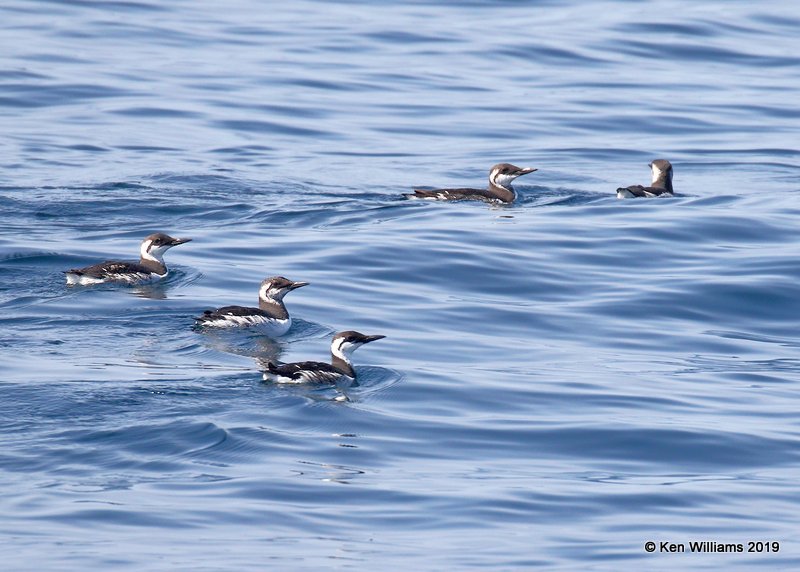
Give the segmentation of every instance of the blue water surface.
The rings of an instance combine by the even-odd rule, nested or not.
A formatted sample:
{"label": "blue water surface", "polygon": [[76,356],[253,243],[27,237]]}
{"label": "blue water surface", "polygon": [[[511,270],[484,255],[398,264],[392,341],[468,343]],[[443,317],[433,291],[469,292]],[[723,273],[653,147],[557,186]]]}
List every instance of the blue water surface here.
{"label": "blue water surface", "polygon": [[[8,0],[0,11],[0,540],[7,570],[524,570],[784,570],[800,568],[800,349],[799,176],[800,7],[783,1],[395,2],[122,1]],[[259,281],[274,274],[312,283],[285,298],[296,325],[277,343],[252,333],[208,334],[192,329],[194,315],[225,304],[255,304]],[[343,328],[388,336],[354,354],[359,381],[343,402],[333,389],[266,385],[259,374],[267,360],[327,359],[330,335]],[[135,259],[141,238],[156,230],[195,240],[166,254],[172,272],[164,282],[140,287],[66,288],[61,271],[110,258]],[[414,186],[483,186],[490,166],[502,160],[540,169],[518,181],[519,201],[512,206],[403,200]],[[677,198],[619,201],[616,187],[649,181],[649,160],[666,157],[674,164]],[[689,541],[743,543],[743,553],[689,553]],[[747,541],[778,541],[779,552],[747,552]],[[662,553],[660,542],[684,543],[686,553]]]}

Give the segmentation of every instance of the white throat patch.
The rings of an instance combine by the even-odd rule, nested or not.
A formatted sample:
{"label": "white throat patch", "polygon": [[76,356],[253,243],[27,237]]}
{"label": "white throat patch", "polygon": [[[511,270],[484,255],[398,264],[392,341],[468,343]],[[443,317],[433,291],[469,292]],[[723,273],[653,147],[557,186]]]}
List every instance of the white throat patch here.
{"label": "white throat patch", "polygon": [[142,258],[149,259],[153,259],[149,253],[149,249],[152,242],[151,240],[145,240],[141,245],[140,250],[140,254]]}
{"label": "white throat patch", "polygon": [[270,285],[263,285],[259,291],[259,298],[263,300],[282,301],[283,298],[287,290],[283,290],[274,287]]}
{"label": "white throat patch", "polygon": [[332,345],[331,350],[333,355],[349,363],[352,353],[362,344],[356,344],[343,340],[336,340]]}
{"label": "white throat patch", "polygon": [[494,176],[493,175],[492,179],[495,184],[506,188],[510,187],[511,183],[518,177],[515,175],[502,174],[498,174]]}
{"label": "white throat patch", "polygon": [[142,258],[163,264],[163,256],[165,252],[171,248],[171,245],[164,245],[151,248],[152,242],[151,240],[146,240],[141,244],[140,253]]}
{"label": "white throat patch", "polygon": [[651,185],[655,183],[659,178],[661,176],[662,172],[658,167],[658,166],[654,164],[651,166],[652,172],[652,180]]}

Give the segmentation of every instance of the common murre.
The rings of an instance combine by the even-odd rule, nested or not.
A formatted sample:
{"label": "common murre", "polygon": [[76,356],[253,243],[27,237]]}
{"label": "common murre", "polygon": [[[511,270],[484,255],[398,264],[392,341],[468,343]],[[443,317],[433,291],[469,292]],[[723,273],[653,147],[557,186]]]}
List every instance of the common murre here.
{"label": "common murre", "polygon": [[265,279],[261,283],[259,291],[259,307],[227,306],[211,310],[206,310],[202,316],[196,318],[197,325],[205,327],[225,328],[238,327],[256,327],[265,334],[269,336],[282,336],[291,328],[292,320],[283,302],[284,296],[291,291],[309,284],[308,282],[296,282],[280,276]]}
{"label": "common murre", "polygon": [[662,159],[657,159],[648,164],[652,171],[652,179],[651,186],[647,187],[640,185],[634,185],[627,187],[617,188],[617,198],[658,197],[669,197],[674,196],[672,183],[673,173],[673,167],[669,161]]}
{"label": "common murre", "polygon": [[163,260],[164,253],[172,247],[191,241],[192,239],[175,238],[163,233],[155,233],[146,237],[142,242],[140,248],[140,259],[138,263],[119,261],[107,261],[83,268],[64,271],[67,285],[87,285],[111,282],[131,284],[137,284],[165,277],[169,272]]}
{"label": "common murre", "polygon": [[263,374],[263,379],[274,383],[295,384],[307,383],[324,384],[332,384],[342,379],[348,379],[352,382],[357,378],[350,359],[353,351],[367,343],[384,338],[384,335],[364,335],[355,331],[344,331],[335,334],[331,344],[331,363],[308,361],[276,365],[270,361],[267,365],[267,370]]}
{"label": "common murre", "polygon": [[536,171],[536,168],[525,167],[521,168],[508,163],[501,163],[493,166],[490,171],[488,189],[459,188],[449,189],[435,189],[431,190],[419,189],[414,189],[414,194],[405,194],[409,198],[417,198],[435,200],[480,200],[492,202],[512,203],[516,198],[516,193],[510,184],[518,177]]}

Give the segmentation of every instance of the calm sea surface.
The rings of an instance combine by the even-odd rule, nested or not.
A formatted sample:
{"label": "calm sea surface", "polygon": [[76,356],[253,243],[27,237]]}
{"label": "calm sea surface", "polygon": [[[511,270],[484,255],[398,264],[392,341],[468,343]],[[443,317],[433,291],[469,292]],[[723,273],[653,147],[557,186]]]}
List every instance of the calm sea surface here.
{"label": "calm sea surface", "polygon": [[[784,1],[461,2],[53,1],[7,0],[0,9],[0,536],[4,570],[522,570],[800,569],[800,234],[800,6]],[[278,344],[252,334],[204,334],[193,329],[193,316],[218,305],[255,303],[259,281],[274,274],[312,284],[286,297],[296,325]],[[360,383],[343,403],[332,389],[275,387],[260,380],[264,360],[327,359],[331,333],[344,328],[388,336],[354,354]],[[153,286],[66,288],[61,270],[110,258],[135,259],[142,237],[157,230],[194,240],[167,253],[171,276]],[[500,160],[540,168],[518,181],[519,203],[509,207],[405,201],[400,195],[415,186],[484,186],[489,167]],[[615,187],[649,181],[648,161],[664,157],[675,165],[676,199],[618,201]],[[743,544],[743,553],[690,553],[692,540]],[[748,553],[748,541],[778,542],[778,551]],[[661,541],[684,545],[685,554],[662,553]]]}

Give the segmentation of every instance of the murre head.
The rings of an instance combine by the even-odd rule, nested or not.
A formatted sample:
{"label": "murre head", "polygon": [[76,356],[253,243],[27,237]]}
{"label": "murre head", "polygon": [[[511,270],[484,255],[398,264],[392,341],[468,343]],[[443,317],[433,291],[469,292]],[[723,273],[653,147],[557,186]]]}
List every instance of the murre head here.
{"label": "murre head", "polygon": [[193,239],[187,239],[175,238],[163,233],[155,233],[146,237],[143,241],[140,248],[141,257],[144,259],[154,260],[159,262],[163,262],[163,256],[166,251],[175,246],[191,241]]}
{"label": "murre head", "polygon": [[506,163],[501,163],[493,166],[490,172],[489,177],[490,183],[506,188],[510,188],[511,183],[518,177],[538,170],[536,168],[526,167],[518,167],[512,164]]}
{"label": "murre head", "polygon": [[335,334],[331,344],[331,350],[334,355],[343,359],[349,362],[349,356],[358,348],[367,343],[387,337],[383,335],[365,335],[355,331],[343,331]]}
{"label": "murre head", "polygon": [[282,300],[287,293],[295,289],[308,285],[308,282],[296,282],[280,276],[264,279],[261,284],[259,291],[259,298],[263,300]]}
{"label": "murre head", "polygon": [[[664,182],[670,182],[670,188],[673,174],[673,168],[671,164],[668,160],[661,159],[657,159],[649,163],[652,173],[652,184],[656,184],[660,179]],[[667,181],[663,181],[665,177]]]}

